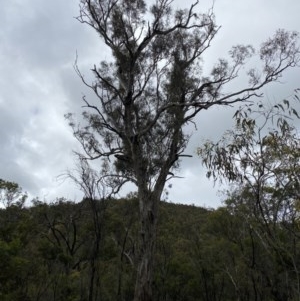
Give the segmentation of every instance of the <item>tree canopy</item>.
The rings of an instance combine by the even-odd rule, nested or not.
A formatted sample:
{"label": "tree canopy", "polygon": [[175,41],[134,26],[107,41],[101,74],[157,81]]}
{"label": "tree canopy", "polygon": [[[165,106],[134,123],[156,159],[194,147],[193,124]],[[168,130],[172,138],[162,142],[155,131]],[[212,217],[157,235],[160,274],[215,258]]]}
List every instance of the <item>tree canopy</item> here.
{"label": "tree canopy", "polygon": [[[82,145],[83,152],[77,154],[82,165],[88,170],[88,174],[98,178],[95,182],[105,186],[112,194],[118,192],[125,183],[130,182],[136,184],[139,203],[140,237],[135,296],[134,300],[151,301],[152,297],[154,254],[156,239],[156,227],[158,220],[158,206],[165,184],[175,173],[190,138],[183,130],[185,125],[194,121],[195,116],[201,111],[217,105],[225,106],[244,101],[259,95],[261,87],[279,79],[283,71],[299,64],[298,33],[279,30],[261,46],[257,53],[262,66],[247,70],[248,84],[228,93],[224,87],[238,77],[247,60],[254,56],[256,52],[251,45],[236,45],[229,51],[228,59],[218,59],[208,74],[202,72],[202,56],[209,47],[219,28],[216,24],[212,9],[205,13],[196,12],[199,0],[186,9],[173,10],[171,0],[157,0],[149,5],[143,0],[81,0],[78,20],[94,29],[111,53],[112,58],[94,66],[92,71],[95,78],[93,82],[87,82],[76,64],[76,70],[81,79],[94,93],[96,97],[92,100],[84,98],[85,110],[83,114],[85,124],[78,126],[69,113],[70,124],[73,128],[75,136]],[[92,171],[87,164],[87,160],[100,160],[99,172]]]}

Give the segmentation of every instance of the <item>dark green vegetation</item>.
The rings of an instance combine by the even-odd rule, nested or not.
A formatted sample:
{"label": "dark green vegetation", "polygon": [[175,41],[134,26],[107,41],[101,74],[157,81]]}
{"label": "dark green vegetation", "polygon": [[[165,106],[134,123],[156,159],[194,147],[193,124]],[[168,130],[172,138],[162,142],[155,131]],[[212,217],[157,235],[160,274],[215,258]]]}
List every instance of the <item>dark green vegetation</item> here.
{"label": "dark green vegetation", "polygon": [[[86,200],[76,204],[62,199],[48,205],[37,200],[31,208],[24,207],[19,203],[13,203],[5,209],[0,210],[0,299],[4,301],[59,300],[132,300],[134,292],[136,257],[139,231],[138,218],[138,200],[133,197],[127,199],[94,201]],[[298,201],[288,208],[289,212],[284,221],[266,223],[253,212],[251,203],[240,203],[250,195],[244,190],[240,195],[232,195],[225,206],[216,210],[210,210],[193,206],[179,205],[161,202],[155,258],[153,293],[155,300],[203,300],[207,301],[226,300],[299,300],[299,273],[298,269],[300,262],[300,227]],[[95,225],[95,214],[99,219],[99,224]]]}

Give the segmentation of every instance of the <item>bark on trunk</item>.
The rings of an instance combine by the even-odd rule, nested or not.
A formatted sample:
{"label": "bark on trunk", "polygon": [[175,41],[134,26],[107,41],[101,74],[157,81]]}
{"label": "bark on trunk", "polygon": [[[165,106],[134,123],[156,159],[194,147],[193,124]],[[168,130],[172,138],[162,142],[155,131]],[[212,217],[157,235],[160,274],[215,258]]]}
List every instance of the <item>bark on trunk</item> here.
{"label": "bark on trunk", "polygon": [[159,199],[155,198],[149,192],[145,194],[140,194],[140,199],[139,199],[141,231],[140,236],[140,244],[138,261],[137,270],[137,276],[136,280],[135,289],[134,301],[153,301],[152,292],[153,272],[154,264],[154,260],[153,260],[155,248],[158,207]]}

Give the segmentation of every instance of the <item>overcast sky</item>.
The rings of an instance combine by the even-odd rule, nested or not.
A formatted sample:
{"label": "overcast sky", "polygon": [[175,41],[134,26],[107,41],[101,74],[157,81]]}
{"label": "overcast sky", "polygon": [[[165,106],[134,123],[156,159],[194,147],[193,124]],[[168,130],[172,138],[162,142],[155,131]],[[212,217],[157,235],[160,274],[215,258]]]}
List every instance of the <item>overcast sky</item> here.
{"label": "overcast sky", "polygon": [[[70,112],[80,112],[82,103],[81,98],[87,91],[75,73],[73,67],[77,51],[80,69],[89,77],[89,68],[104,59],[109,58],[109,54],[100,42],[96,33],[86,26],[79,23],[74,17],[78,15],[78,0],[10,0],[1,2],[0,20],[0,178],[18,183],[32,196],[37,196],[42,200],[50,201],[63,196],[72,200],[80,201],[82,195],[72,183],[67,181],[63,183],[57,180],[57,176],[74,167],[74,159],[71,151],[79,147],[63,115]],[[222,26],[209,51],[205,62],[207,66],[211,64],[219,57],[225,57],[231,46],[239,43],[252,44],[257,47],[279,28],[300,31],[300,23],[299,18],[300,0],[216,0],[214,7],[217,23]],[[172,187],[169,191],[169,201],[212,207],[220,205],[220,198],[217,194],[218,186],[213,189],[213,183],[205,179],[205,171],[195,153],[196,149],[204,139],[219,137],[222,132],[231,125],[231,117],[234,111],[222,108],[202,112],[197,119],[197,131],[189,127],[194,134],[186,153],[194,155],[193,159],[185,159],[182,163],[180,174],[184,179],[172,181]],[[281,84],[272,85],[265,90],[267,99],[278,100],[293,93],[293,89],[300,87],[300,69],[293,69],[286,73]],[[199,0],[198,10],[206,11],[213,1]],[[190,0],[176,0],[174,7],[192,4]]]}

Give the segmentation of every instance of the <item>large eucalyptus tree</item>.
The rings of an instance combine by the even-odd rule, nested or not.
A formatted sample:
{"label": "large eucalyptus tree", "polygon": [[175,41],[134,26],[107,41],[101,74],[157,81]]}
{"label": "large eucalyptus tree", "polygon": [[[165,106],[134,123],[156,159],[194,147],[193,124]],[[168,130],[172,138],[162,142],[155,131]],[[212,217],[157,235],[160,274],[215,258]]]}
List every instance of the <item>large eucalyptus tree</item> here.
{"label": "large eucalyptus tree", "polygon": [[95,79],[92,83],[87,82],[76,66],[77,72],[85,84],[93,90],[96,96],[94,100],[84,98],[85,108],[83,115],[87,124],[78,126],[71,120],[75,137],[80,141],[84,152],[79,156],[81,160],[101,160],[102,181],[116,193],[127,181],[136,184],[139,201],[140,232],[135,293],[134,300],[152,301],[152,280],[158,211],[158,206],[166,181],[173,176],[189,140],[189,136],[183,133],[184,126],[193,121],[196,115],[201,111],[217,105],[228,105],[247,100],[256,95],[258,90],[270,82],[277,80],[285,69],[296,65],[299,60],[299,51],[296,44],[297,34],[280,30],[271,38],[263,44],[259,52],[262,65],[261,69],[248,71],[249,83],[237,91],[225,93],[223,86],[235,79],[245,62],[255,53],[253,47],[240,45],[233,47],[229,54],[229,61],[222,59],[218,60],[208,75],[202,74],[202,55],[209,47],[218,30],[212,9],[206,13],[195,12],[198,1],[185,10],[172,10],[172,0],[155,0],[148,6],[145,0],[81,0],[79,21],[88,25],[94,29],[111,53],[111,61],[103,61],[92,69]]}

